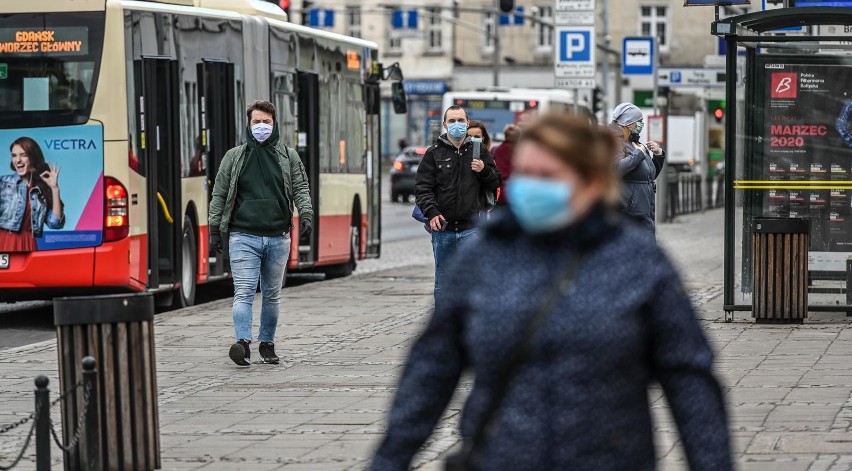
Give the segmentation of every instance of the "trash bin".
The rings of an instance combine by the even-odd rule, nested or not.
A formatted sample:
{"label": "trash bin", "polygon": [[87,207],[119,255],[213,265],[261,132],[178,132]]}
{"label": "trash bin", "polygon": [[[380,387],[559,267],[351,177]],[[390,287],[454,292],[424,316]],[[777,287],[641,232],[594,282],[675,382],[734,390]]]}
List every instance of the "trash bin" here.
{"label": "trash bin", "polygon": [[[153,320],[154,300],[150,293],[138,294],[58,298],[54,300],[54,319],[57,331],[57,350],[59,359],[60,387],[62,394],[75,387],[82,377],[79,366],[83,358],[90,355],[96,359],[98,372],[97,376],[98,432],[95,436],[99,442],[100,460],[103,469],[122,469],[145,470],[160,469],[161,464]],[[61,410],[65,443],[71,442],[70,433],[77,429],[80,401],[63,401]],[[65,469],[80,469],[87,444],[79,443],[65,461]]]}
{"label": "trash bin", "polygon": [[805,219],[791,218],[759,218],[754,220],[753,243],[753,280],[752,313],[757,323],[802,323],[807,316],[808,304],[807,286],[808,280],[809,221]]}

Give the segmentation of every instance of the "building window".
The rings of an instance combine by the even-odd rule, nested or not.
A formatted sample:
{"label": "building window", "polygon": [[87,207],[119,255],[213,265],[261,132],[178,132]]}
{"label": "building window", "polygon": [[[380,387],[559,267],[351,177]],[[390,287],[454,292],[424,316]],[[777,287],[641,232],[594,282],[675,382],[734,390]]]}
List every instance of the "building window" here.
{"label": "building window", "polygon": [[536,35],[536,49],[543,50],[551,50],[553,45],[553,38],[554,34],[552,25],[553,21],[553,5],[547,6],[538,6],[537,19],[540,20],[535,23]]}
{"label": "building window", "polygon": [[668,45],[668,36],[667,32],[668,28],[668,6],[640,6],[640,34],[643,36],[652,36],[658,38],[660,49],[666,49]]}
{"label": "building window", "polygon": [[426,11],[427,16],[426,20],[427,28],[427,52],[442,52],[442,31],[441,8],[428,8]]}
{"label": "building window", "polygon": [[346,10],[347,26],[347,30],[346,35],[354,37],[361,38],[362,34],[361,29],[361,11],[360,7],[357,6],[353,7],[347,7]]}
{"label": "building window", "polygon": [[393,16],[388,14],[388,27],[387,25],[388,36],[386,54],[393,55],[399,55],[402,53],[401,42],[401,37],[397,35],[393,22]]}
{"label": "building window", "polygon": [[483,28],[486,30],[483,38],[483,54],[490,54],[494,52],[494,36],[496,29],[496,15],[492,12],[485,12],[483,15]]}

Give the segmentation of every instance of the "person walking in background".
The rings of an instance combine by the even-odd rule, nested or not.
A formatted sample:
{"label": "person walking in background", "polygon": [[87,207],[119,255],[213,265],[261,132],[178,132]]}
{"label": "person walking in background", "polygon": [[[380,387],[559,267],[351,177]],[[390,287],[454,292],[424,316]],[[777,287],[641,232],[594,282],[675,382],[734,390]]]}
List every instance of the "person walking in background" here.
{"label": "person walking in background", "polygon": [[515,144],[520,136],[520,128],[512,123],[504,127],[504,141],[495,148],[493,152],[495,163],[502,177],[502,184],[499,197],[497,202],[499,206],[507,204],[508,199],[506,195],[506,186],[511,176],[512,168],[512,162]]}
{"label": "person walking in background", "polygon": [[285,146],[280,138],[275,116],[275,107],[269,101],[254,101],[247,110],[249,122],[247,143],[229,150],[224,156],[216,177],[209,212],[210,247],[220,252],[223,248],[222,235],[230,232],[229,254],[234,286],[233,314],[236,342],[230,347],[229,356],[238,366],[249,366],[252,335],[253,302],[259,280],[262,296],[259,335],[259,352],[262,363],[278,364],[279,358],[274,351],[274,339],[279,317],[282,285],[290,252],[293,214],[293,201],[299,212],[299,232],[302,237],[311,232],[313,212],[311,205],[308,182],[304,167],[296,150]]}
{"label": "person walking in background", "polygon": [[632,103],[622,103],[615,108],[611,116],[613,121],[608,125],[614,133],[621,138],[621,145],[616,152],[616,167],[622,182],[622,210],[629,216],[651,230],[655,232],[655,205],[656,185],[655,181],[662,171],[665,161],[665,153],[657,142],[651,141],[644,144],[640,142],[640,134],[644,125],[642,111]]}
{"label": "person walking in background", "polygon": [[0,252],[30,252],[38,250],[35,239],[42,236],[45,224],[49,229],[63,229],[65,222],[64,207],[60,197],[59,178],[60,170],[58,166],[48,164],[40,147],[31,137],[19,137],[10,146],[11,160],[9,165],[14,174],[0,176]]}
{"label": "person walking in background", "polygon": [[428,148],[418,168],[415,181],[415,193],[417,205],[429,221],[435,264],[435,291],[436,297],[441,287],[446,265],[463,242],[475,233],[476,220],[487,208],[486,191],[495,192],[501,183],[500,175],[488,150],[481,148],[479,159],[473,159],[474,147],[468,134],[467,112],[461,107],[453,104],[444,112],[444,125],[447,130],[438,140],[436,144]]}
{"label": "person walking in background", "polygon": [[452,461],[473,470],[654,470],[655,454],[648,391],[651,382],[660,382],[670,405],[692,471],[726,471],[732,469],[727,421],[721,388],[712,372],[713,354],[673,264],[646,231],[626,222],[615,208],[618,200],[617,178],[611,160],[617,144],[608,129],[590,126],[587,119],[561,114],[546,114],[524,131],[516,147],[513,176],[508,184],[509,210],[491,219],[469,249],[461,251],[446,272],[445,284],[427,326],[410,351],[389,416],[387,432],[372,461],[372,471],[405,471],[440,419],[465,369],[475,377],[459,423],[465,452]]}
{"label": "person walking in background", "polygon": [[481,140],[485,148],[490,152],[492,152],[492,140],[487,130],[485,125],[480,121],[474,120],[470,120],[468,128],[467,135],[472,138],[477,138]]}

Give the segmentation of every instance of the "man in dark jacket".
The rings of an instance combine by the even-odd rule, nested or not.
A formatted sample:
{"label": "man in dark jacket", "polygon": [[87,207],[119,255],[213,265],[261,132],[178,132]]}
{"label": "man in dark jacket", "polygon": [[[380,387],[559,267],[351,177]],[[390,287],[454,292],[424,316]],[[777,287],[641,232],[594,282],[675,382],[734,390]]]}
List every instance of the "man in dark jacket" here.
{"label": "man in dark jacket", "polygon": [[642,144],[639,137],[644,124],[641,109],[630,103],[622,103],[614,109],[609,127],[616,135],[622,138],[623,145],[616,157],[617,172],[622,181],[622,210],[629,216],[651,230],[655,232],[655,213],[656,179],[660,174],[665,162],[665,154],[659,144],[652,141]]}
{"label": "man in dark jacket", "polygon": [[247,110],[249,125],[247,142],[228,151],[221,162],[215,181],[209,213],[210,248],[222,252],[222,234],[230,233],[229,246],[230,264],[234,282],[233,316],[236,339],[229,352],[230,358],[240,366],[250,366],[250,344],[252,337],[252,306],[259,280],[262,294],[259,336],[259,352],[262,363],[278,364],[279,359],[274,350],[274,338],[277,327],[283,280],[290,252],[294,204],[298,210],[300,235],[308,235],[312,229],[312,209],[307,176],[297,151],[285,146],[279,136],[274,105],[267,101],[255,101]]}
{"label": "man in dark jacket", "polygon": [[467,136],[468,115],[462,107],[453,105],[444,113],[444,124],[448,132],[440,136],[437,143],[427,150],[418,168],[415,183],[416,202],[429,221],[436,268],[435,275],[435,293],[438,293],[445,265],[462,242],[474,234],[475,221],[486,209],[486,191],[495,191],[500,187],[501,177],[492,157],[485,147],[481,146],[479,159],[473,159],[473,144]]}

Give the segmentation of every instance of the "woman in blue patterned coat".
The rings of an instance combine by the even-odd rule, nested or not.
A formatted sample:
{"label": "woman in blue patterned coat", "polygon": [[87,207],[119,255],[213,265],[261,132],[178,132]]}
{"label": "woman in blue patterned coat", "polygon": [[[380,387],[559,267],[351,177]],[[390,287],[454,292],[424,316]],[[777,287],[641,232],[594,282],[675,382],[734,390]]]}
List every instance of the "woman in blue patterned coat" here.
{"label": "woman in blue patterned coat", "polygon": [[694,471],[723,471],[732,469],[726,415],[720,386],[711,372],[713,355],[674,267],[657,245],[652,234],[617,213],[618,189],[611,158],[616,146],[610,133],[568,115],[546,115],[524,133],[516,148],[513,177],[509,185],[510,211],[491,219],[483,232],[455,262],[426,330],[412,347],[390,415],[387,433],[372,462],[373,471],[405,471],[442,416],[463,371],[470,370],[476,379],[461,416],[461,436],[469,439],[477,427],[502,375],[509,353],[517,345],[527,324],[568,264],[582,256],[573,289],[557,298],[551,316],[532,339],[529,357],[511,382],[472,468],[480,470],[587,470],[591,471],[654,470],[655,457],[647,388],[654,381],[662,385],[677,424],[690,467]]}

